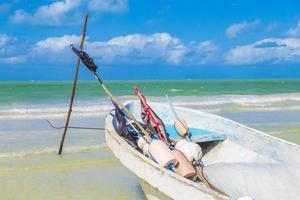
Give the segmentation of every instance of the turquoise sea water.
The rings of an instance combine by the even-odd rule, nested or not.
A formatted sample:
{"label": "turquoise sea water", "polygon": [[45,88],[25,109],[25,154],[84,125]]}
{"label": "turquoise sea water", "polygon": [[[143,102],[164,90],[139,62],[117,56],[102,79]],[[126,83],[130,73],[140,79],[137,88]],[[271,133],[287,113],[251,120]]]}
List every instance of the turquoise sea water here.
{"label": "turquoise sea water", "polygon": [[[146,199],[137,178],[118,162],[106,145],[103,131],[93,130],[81,130],[69,129],[66,139],[63,156],[57,156],[57,152],[62,130],[53,129],[46,123],[47,119],[58,126],[63,126],[65,118],[72,86],[72,81],[36,81],[32,82],[0,82],[0,199]],[[133,86],[137,85],[143,92],[150,102],[157,102],[166,103],[165,94],[169,95],[174,105],[191,108],[220,115],[289,141],[300,144],[300,80],[222,80],[196,81],[107,81],[107,86],[113,94],[123,101],[130,99],[137,99],[133,92]],[[105,116],[111,109],[111,104],[95,81],[80,81],[78,87],[71,120],[71,126],[104,127]]]}
{"label": "turquoise sea water", "polygon": [[[290,93],[295,93],[300,92],[300,80],[206,80],[202,81],[192,80],[181,81],[175,80],[177,81],[107,81],[106,84],[115,96],[134,96],[133,87],[137,86],[148,96],[163,96],[167,94],[170,96],[197,96],[220,95],[226,95],[236,94],[243,95],[256,94],[260,95],[267,94]],[[27,81],[25,82],[0,82],[0,105],[25,104],[27,103],[38,104],[65,102],[68,100],[72,86],[72,81]],[[94,81],[79,81],[77,89],[77,99],[84,100],[91,100],[98,99],[105,96],[104,92],[99,87],[98,83]]]}

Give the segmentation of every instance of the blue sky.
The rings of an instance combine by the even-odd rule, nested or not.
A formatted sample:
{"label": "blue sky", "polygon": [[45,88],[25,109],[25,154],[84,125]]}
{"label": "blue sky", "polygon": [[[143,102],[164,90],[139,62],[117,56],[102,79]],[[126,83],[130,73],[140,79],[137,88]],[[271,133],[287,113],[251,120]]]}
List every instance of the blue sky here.
{"label": "blue sky", "polygon": [[[295,0],[286,1],[236,0],[185,1],[165,0],[156,1],[134,0],[56,0],[40,1],[20,0],[4,1],[0,2],[0,80],[64,80],[73,78],[75,57],[67,46],[71,44],[79,45],[82,23],[85,11],[89,11],[90,15],[87,32],[88,37],[84,49],[92,55],[100,69],[100,74],[106,79],[207,79],[230,78],[300,78],[300,2]],[[92,77],[82,66],[80,75],[80,79],[88,79]]]}

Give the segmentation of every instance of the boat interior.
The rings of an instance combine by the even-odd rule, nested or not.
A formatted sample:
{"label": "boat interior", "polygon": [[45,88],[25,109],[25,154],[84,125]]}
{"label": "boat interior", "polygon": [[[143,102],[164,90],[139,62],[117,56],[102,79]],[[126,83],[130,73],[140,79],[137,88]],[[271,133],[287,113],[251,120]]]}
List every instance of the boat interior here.
{"label": "boat interior", "polygon": [[[285,192],[281,192],[282,188],[286,191],[285,185],[290,185],[291,181],[290,177],[294,177],[293,181],[293,185],[297,186],[300,179],[300,161],[299,157],[300,149],[298,145],[273,137],[230,120],[216,115],[185,108],[175,107],[178,116],[187,122],[191,135],[190,139],[201,147],[202,153],[202,159],[204,174],[209,176],[209,181],[215,185],[221,190],[234,197],[239,197],[245,194],[252,194],[256,197],[263,197],[260,199],[269,199],[268,193],[274,196],[287,194]],[[149,103],[150,106],[164,123],[167,132],[173,141],[180,140],[180,136],[177,133],[174,127],[174,118],[171,110],[168,104]],[[125,103],[126,108],[135,116],[138,121],[142,122],[141,115],[141,106],[139,101],[129,101]],[[295,195],[295,188],[289,187],[289,195]],[[142,151],[135,147],[135,145],[127,141],[137,150],[146,155]],[[278,189],[274,194],[274,187]],[[262,191],[257,188],[263,188]]]}
{"label": "boat interior", "polygon": [[[195,142],[201,146],[203,154],[202,162],[206,165],[217,163],[243,163],[290,164],[298,168],[300,165],[300,161],[298,157],[300,151],[298,146],[288,142],[273,137],[235,122],[225,118],[216,115],[179,107],[175,108],[179,116],[179,117],[185,119],[190,128],[191,140]],[[167,104],[149,103],[152,108],[165,124],[166,129],[171,139],[176,140],[180,138],[174,127],[174,118],[170,108]],[[139,121],[142,121],[140,114],[141,110],[140,101],[130,101],[126,103],[126,107],[132,112]]]}

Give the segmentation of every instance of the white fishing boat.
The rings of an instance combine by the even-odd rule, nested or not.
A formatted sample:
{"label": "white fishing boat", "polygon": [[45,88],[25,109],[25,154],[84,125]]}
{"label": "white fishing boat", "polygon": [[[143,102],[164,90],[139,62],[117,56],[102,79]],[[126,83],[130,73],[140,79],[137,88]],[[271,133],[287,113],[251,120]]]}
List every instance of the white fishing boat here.
{"label": "white fishing boat", "polygon": [[[167,196],[173,199],[203,199],[207,200],[212,199],[237,199],[241,197],[248,196],[256,200],[265,199],[300,199],[300,146],[274,137],[219,116],[190,109],[185,108],[175,107],[176,111],[180,117],[185,119],[191,128],[192,136],[192,140],[201,146],[204,155],[202,159],[204,166],[204,173],[209,182],[213,184],[226,193],[228,196],[208,188],[201,182],[194,182],[188,179],[182,177],[167,169],[162,167],[155,162],[144,155],[127,143],[115,130],[113,124],[113,111],[106,119],[106,141],[109,147],[122,164],[135,174],[141,179]],[[166,123],[167,130],[171,133],[171,137],[177,137],[172,132],[171,128],[174,121],[170,108],[167,104],[149,103],[163,121]],[[140,121],[140,101],[129,101],[124,104]]]}
{"label": "white fishing boat", "polygon": [[[114,154],[125,166],[142,180],[168,197],[179,200],[188,199],[199,199],[203,200],[216,199],[248,199],[263,200],[278,199],[282,200],[287,199],[300,200],[300,146],[274,137],[219,116],[190,109],[182,108],[170,109],[169,105],[153,103],[148,106],[144,97],[137,88],[134,89],[143,104],[143,117],[147,123],[152,123],[152,134],[151,127],[141,125],[141,106],[139,101],[129,101],[124,105],[114,97],[104,84],[97,72],[97,66],[89,55],[82,50],[85,37],[86,24],[88,16],[86,14],[80,48],[78,49],[71,45],[71,49],[78,57],[75,76],[68,113],[60,145],[59,153],[61,155],[72,109],[78,74],[79,60],[83,63],[97,80],[104,91],[111,100],[119,114],[124,118],[123,124],[132,141],[121,135],[120,128],[118,133],[115,128],[115,117],[113,112],[106,118],[105,129],[107,143]],[[136,140],[128,130],[128,120],[130,125],[139,136]],[[139,146],[140,139],[146,141],[143,145]],[[183,137],[179,140],[176,131]],[[174,115],[177,120],[174,125]],[[156,197],[150,195],[146,198]],[[152,112],[151,106],[156,113]],[[192,133],[190,138],[189,131]],[[189,151],[187,154],[184,149]],[[187,144],[186,146],[178,144]]]}

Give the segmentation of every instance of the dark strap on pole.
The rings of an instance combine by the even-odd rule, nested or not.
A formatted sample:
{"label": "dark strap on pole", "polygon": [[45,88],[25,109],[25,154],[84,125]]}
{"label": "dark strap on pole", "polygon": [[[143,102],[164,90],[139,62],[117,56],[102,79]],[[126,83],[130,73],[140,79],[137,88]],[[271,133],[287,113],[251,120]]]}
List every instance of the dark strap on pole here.
{"label": "dark strap on pole", "polygon": [[128,109],[116,98],[112,95],[112,94],[106,87],[96,72],[97,68],[93,61],[88,55],[87,53],[81,50],[78,50],[72,45],[70,46],[73,51],[78,57],[86,66],[93,74],[95,77],[99,82],[101,87],[103,88],[105,92],[111,99],[113,101],[122,109],[124,110],[125,114],[127,114],[135,123],[138,127],[144,134],[146,139],[149,141],[151,140],[151,133],[149,132],[145,129],[143,127],[140,123]]}
{"label": "dark strap on pole", "polygon": [[[73,102],[75,94],[76,87],[78,76],[80,62],[80,58],[78,57],[76,66],[75,71],[75,76],[74,78],[72,91],[69,104],[69,108],[65,124],[64,129],[62,136],[59,150],[58,154],[61,154],[62,152],[63,147],[65,138],[67,131],[71,114],[72,110]],[[82,37],[80,46],[80,50],[84,49],[83,48],[84,43],[86,34],[86,27],[88,18],[88,14],[86,14],[82,32]]]}

